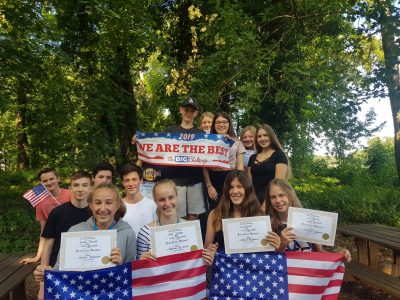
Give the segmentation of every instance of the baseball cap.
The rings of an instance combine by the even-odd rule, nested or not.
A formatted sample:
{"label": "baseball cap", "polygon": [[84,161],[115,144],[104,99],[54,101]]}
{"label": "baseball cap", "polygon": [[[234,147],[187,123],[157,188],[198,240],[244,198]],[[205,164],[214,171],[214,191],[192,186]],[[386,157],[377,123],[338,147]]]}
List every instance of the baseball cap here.
{"label": "baseball cap", "polygon": [[191,106],[196,110],[198,111],[199,109],[199,105],[195,99],[190,97],[191,98],[187,98],[181,105],[182,107],[186,107]]}

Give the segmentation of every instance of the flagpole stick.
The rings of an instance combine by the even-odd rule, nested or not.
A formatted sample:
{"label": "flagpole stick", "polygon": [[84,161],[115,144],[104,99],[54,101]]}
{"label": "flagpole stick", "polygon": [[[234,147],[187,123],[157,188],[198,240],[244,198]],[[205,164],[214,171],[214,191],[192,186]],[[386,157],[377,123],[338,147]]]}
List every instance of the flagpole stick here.
{"label": "flagpole stick", "polygon": [[61,205],[61,204],[52,194],[52,193],[48,191],[46,187],[42,184],[43,186],[46,190],[51,196],[55,202],[59,205]]}

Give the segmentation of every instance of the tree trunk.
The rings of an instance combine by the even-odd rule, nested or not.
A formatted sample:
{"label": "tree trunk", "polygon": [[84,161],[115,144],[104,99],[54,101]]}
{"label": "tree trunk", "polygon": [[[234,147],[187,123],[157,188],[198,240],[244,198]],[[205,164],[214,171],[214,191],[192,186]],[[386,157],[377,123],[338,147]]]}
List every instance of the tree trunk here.
{"label": "tree trunk", "polygon": [[27,102],[26,89],[24,84],[23,79],[19,79],[17,89],[17,108],[16,119],[17,141],[17,169],[26,169],[29,165],[29,158],[27,152],[28,145],[28,141],[26,131],[26,110]]}
{"label": "tree trunk", "polygon": [[398,58],[400,54],[399,46],[395,43],[396,27],[394,17],[390,8],[386,7],[384,12],[382,13],[380,22],[381,26],[382,43],[385,60],[385,83],[387,87],[391,106],[392,116],[394,127],[394,134],[395,156],[398,177],[400,177],[400,88],[399,67]]}

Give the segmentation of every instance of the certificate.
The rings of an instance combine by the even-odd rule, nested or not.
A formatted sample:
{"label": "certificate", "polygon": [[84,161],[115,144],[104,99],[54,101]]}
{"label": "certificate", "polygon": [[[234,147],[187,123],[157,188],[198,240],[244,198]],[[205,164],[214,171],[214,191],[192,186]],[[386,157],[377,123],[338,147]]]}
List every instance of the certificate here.
{"label": "certificate", "polygon": [[321,244],[330,246],[334,246],[336,231],[338,214],[329,212],[301,208],[289,207],[288,214],[288,227],[293,227],[297,240]]}
{"label": "certificate", "polygon": [[158,257],[175,254],[193,251],[200,249],[203,249],[202,235],[201,234],[200,223],[197,219],[196,221],[191,221],[161,226],[150,228],[150,236],[152,252]]}
{"label": "certificate", "polygon": [[110,260],[110,255],[112,248],[116,247],[116,242],[117,234],[116,230],[100,230],[96,231],[66,232],[61,234],[60,257],[60,263],[59,270],[70,271],[85,271],[106,268],[114,266],[114,265]]}
{"label": "certificate", "polygon": [[259,252],[270,251],[274,251],[274,247],[270,245],[266,239],[267,232],[272,230],[269,216],[260,216],[256,217],[222,219],[223,232],[225,245],[225,251],[227,254],[238,253]]}
{"label": "certificate", "polygon": [[153,188],[155,184],[155,182],[149,182],[143,181],[140,186],[140,191],[142,195],[150,199],[153,199]]}

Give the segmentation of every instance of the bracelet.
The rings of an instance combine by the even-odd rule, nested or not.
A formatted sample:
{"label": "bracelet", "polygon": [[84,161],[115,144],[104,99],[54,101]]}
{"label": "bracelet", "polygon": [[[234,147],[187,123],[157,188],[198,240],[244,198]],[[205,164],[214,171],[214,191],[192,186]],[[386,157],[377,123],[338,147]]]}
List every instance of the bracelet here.
{"label": "bracelet", "polygon": [[208,184],[207,187],[208,188],[212,186],[212,184]]}

